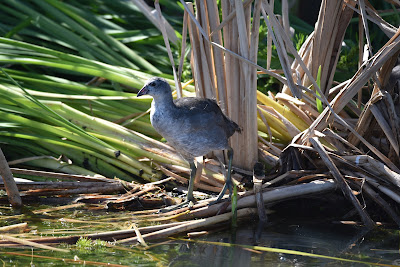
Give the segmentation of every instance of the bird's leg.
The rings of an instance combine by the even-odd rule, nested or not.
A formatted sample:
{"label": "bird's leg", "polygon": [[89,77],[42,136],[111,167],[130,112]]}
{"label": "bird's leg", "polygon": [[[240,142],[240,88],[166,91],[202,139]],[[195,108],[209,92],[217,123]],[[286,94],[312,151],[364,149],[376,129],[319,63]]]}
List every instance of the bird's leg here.
{"label": "bird's leg", "polygon": [[188,189],[187,195],[185,201],[177,205],[170,206],[160,210],[160,212],[166,212],[178,209],[187,206],[191,207],[195,201],[193,194],[194,186],[194,182],[196,174],[197,169],[194,161],[190,161],[192,162],[189,162],[191,170]]}
{"label": "bird's leg", "polygon": [[196,174],[197,169],[194,161],[191,161],[190,164],[191,171],[190,176],[188,188],[187,199],[186,197],[186,202],[194,201],[195,200],[193,196],[194,184],[194,182]]}
{"label": "bird's leg", "polygon": [[223,188],[219,194],[216,200],[210,203],[211,205],[214,204],[218,203],[221,200],[225,193],[228,188],[229,190],[229,199],[231,198],[233,190],[233,185],[231,177],[231,173],[233,156],[233,150],[230,146],[228,150],[227,149],[228,159],[228,171],[225,176],[225,184]]}

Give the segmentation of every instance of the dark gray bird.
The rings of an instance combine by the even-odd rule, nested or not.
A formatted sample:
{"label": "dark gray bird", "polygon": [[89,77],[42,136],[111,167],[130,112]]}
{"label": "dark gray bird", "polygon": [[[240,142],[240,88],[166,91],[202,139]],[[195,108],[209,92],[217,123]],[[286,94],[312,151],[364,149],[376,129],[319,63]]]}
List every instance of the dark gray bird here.
{"label": "dark gray bird", "polygon": [[228,188],[232,194],[231,168],[232,166],[233,150],[228,143],[228,139],[236,132],[242,131],[237,124],[225,116],[217,104],[214,100],[195,97],[186,97],[173,100],[170,86],[164,78],[155,77],[148,80],[142,89],[138,92],[137,96],[148,95],[152,96],[153,100],[151,106],[150,119],[153,126],[168,142],[172,146],[189,162],[191,171],[186,201],[181,206],[194,201],[193,192],[193,188],[194,178],[196,174],[195,157],[203,156],[212,151],[217,150],[227,150],[228,158],[228,172],[225,179],[225,185],[218,197],[217,201],[219,201],[225,193]]}

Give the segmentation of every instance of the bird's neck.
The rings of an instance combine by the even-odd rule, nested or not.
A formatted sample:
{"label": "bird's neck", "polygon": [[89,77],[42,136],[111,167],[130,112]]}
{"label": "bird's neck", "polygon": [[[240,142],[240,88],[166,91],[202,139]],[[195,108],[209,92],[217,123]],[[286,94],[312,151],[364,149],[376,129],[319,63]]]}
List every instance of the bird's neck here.
{"label": "bird's neck", "polygon": [[166,108],[170,108],[175,106],[175,103],[174,105],[172,94],[165,94],[163,95],[153,96],[153,98],[154,104],[157,109],[159,108],[161,109]]}

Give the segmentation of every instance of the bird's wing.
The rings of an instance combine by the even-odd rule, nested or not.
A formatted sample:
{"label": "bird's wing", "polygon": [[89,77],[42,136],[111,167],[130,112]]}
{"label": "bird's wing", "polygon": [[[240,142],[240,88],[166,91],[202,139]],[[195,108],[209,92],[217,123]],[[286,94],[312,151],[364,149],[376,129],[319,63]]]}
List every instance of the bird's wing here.
{"label": "bird's wing", "polygon": [[176,106],[179,110],[178,114],[180,114],[182,118],[190,118],[186,123],[191,132],[192,131],[204,130],[211,127],[211,124],[218,126],[223,129],[227,130],[228,125],[226,124],[229,120],[223,113],[215,100],[210,99],[196,98],[192,98],[180,98],[174,101]]}
{"label": "bird's wing", "polygon": [[183,112],[198,113],[205,113],[212,112],[218,114],[222,113],[216,101],[211,99],[207,99],[191,97],[184,97],[186,98],[181,98],[174,100],[175,105]]}

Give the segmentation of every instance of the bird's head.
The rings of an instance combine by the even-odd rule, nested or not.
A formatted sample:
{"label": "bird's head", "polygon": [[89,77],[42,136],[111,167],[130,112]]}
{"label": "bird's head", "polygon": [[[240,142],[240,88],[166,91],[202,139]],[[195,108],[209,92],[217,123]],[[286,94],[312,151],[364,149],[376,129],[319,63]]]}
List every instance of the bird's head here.
{"label": "bird's head", "polygon": [[165,79],[158,77],[154,77],[150,79],[149,79],[138,93],[137,97],[144,95],[149,95],[155,97],[165,95],[171,95],[171,89],[169,85]]}

